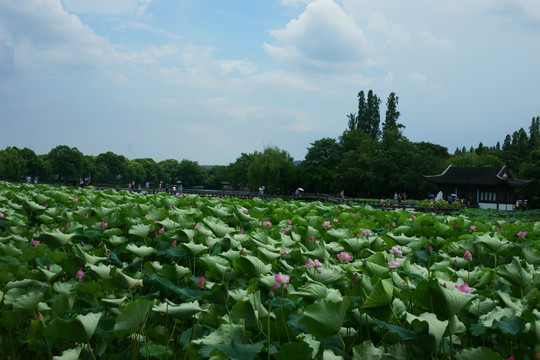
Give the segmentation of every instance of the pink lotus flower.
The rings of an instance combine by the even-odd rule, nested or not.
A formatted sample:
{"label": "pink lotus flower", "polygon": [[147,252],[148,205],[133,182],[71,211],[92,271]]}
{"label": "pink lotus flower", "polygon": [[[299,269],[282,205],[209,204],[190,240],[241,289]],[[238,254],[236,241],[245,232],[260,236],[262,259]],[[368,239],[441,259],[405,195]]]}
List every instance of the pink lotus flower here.
{"label": "pink lotus flower", "polygon": [[1,212],[0,213],[0,218],[3,219],[5,218],[5,214]]}
{"label": "pink lotus flower", "polygon": [[173,208],[172,203],[170,206],[169,204],[169,209],[172,209]]}
{"label": "pink lotus flower", "polygon": [[393,246],[389,251],[392,255],[397,256],[395,257],[403,258],[402,252],[397,246]]}
{"label": "pink lotus flower", "polygon": [[412,214],[411,217],[412,220],[415,220],[416,218],[414,214]]}
{"label": "pink lotus flower", "polygon": [[498,232],[500,230],[499,227],[495,227],[495,231]]}
{"label": "pink lotus flower", "polygon": [[241,207],[241,210],[245,213],[247,214],[249,210],[247,208],[243,207]]}
{"label": "pink lotus flower", "polygon": [[389,269],[392,269],[400,267],[400,263],[395,261],[396,260],[392,259],[387,263]]}
{"label": "pink lotus flower", "polygon": [[162,228],[159,229],[159,233],[162,234],[166,231],[165,230],[163,226]]}
{"label": "pink lotus flower", "polygon": [[199,229],[200,228],[200,224],[198,222],[194,227],[195,229]]}
{"label": "pink lotus flower", "polygon": [[285,276],[281,274],[275,274],[275,282],[269,292],[269,295],[274,296],[274,290],[279,288],[281,287],[284,289],[286,289],[289,282],[290,277],[289,276]]}
{"label": "pink lotus flower", "polygon": [[357,281],[359,277],[358,273],[356,271],[353,275],[352,279],[353,281]]}
{"label": "pink lotus flower", "polygon": [[286,249],[284,248],[283,247],[280,251],[280,252],[282,255],[286,253]]}
{"label": "pink lotus flower", "polygon": [[463,259],[468,261],[472,259],[472,254],[467,250],[466,250],[463,256]]}
{"label": "pink lotus flower", "polygon": [[459,227],[459,223],[455,223],[454,225],[456,229],[457,228]]}
{"label": "pink lotus flower", "polygon": [[240,229],[240,234],[243,234],[244,232],[244,230],[242,229]]}
{"label": "pink lotus flower", "polygon": [[308,258],[308,263],[307,263],[304,265],[308,268],[312,268],[319,274],[321,274],[323,272],[319,269],[323,266],[318,259],[314,260],[314,261],[310,258]]}
{"label": "pink lotus flower", "polygon": [[72,201],[74,202],[78,202],[79,200],[76,195],[74,195]]}
{"label": "pink lotus flower", "polygon": [[312,234],[309,239],[308,240],[308,241],[313,242],[316,240],[314,236]]}
{"label": "pink lotus flower", "polygon": [[326,221],[322,223],[322,227],[327,228],[325,229],[329,229],[332,228],[332,224],[331,226],[330,221]]}
{"label": "pink lotus flower", "polygon": [[267,221],[263,221],[262,224],[262,226],[266,226],[271,227],[272,225],[272,223],[271,222],[266,220]]}
{"label": "pink lotus flower", "polygon": [[362,231],[362,235],[365,237],[368,237],[373,235],[373,233],[368,229],[366,229]]}
{"label": "pink lotus flower", "polygon": [[108,227],[108,223],[104,221],[102,221],[101,224],[102,228],[104,228],[104,229]]}
{"label": "pink lotus flower", "polygon": [[76,277],[80,280],[78,281],[82,280],[82,279],[84,276],[84,271],[83,273],[82,269],[79,269],[76,273]]}
{"label": "pink lotus flower", "polygon": [[527,234],[526,232],[520,231],[516,234],[516,235],[521,238],[524,238]]}
{"label": "pink lotus flower", "polygon": [[339,219],[335,218],[332,220],[335,222],[339,222]]}
{"label": "pink lotus flower", "polygon": [[290,223],[292,223],[290,219],[287,219],[287,224],[290,225],[292,224]]}
{"label": "pink lotus flower", "polygon": [[43,316],[41,312],[37,312],[39,313],[36,313],[36,319],[39,320],[41,318],[43,318]]}
{"label": "pink lotus flower", "polygon": [[345,251],[340,252],[342,253],[337,254],[337,258],[339,259],[340,263],[348,263],[352,260],[352,256],[347,252]]}
{"label": "pink lotus flower", "polygon": [[287,226],[289,227],[284,228],[283,233],[285,234],[291,230],[292,228],[292,226]]}
{"label": "pink lotus flower", "polygon": [[48,208],[49,205],[46,203],[45,203],[42,205],[46,208]]}
{"label": "pink lotus flower", "polygon": [[394,227],[396,226],[396,223],[394,222],[392,222],[391,226]]}
{"label": "pink lotus flower", "polygon": [[88,215],[89,216],[87,212],[84,216],[84,219],[88,219]]}
{"label": "pink lotus flower", "polygon": [[157,237],[158,236],[158,232],[156,231],[154,231],[153,234],[154,237]]}
{"label": "pink lotus flower", "polygon": [[203,289],[205,286],[205,280],[204,276],[201,276],[197,282],[197,286],[201,289]]}
{"label": "pink lotus flower", "polygon": [[177,245],[177,240],[173,240],[172,244],[170,244],[174,247],[178,246]]}
{"label": "pink lotus flower", "polygon": [[158,220],[156,220],[152,223],[155,224],[159,223],[158,222]]}
{"label": "pink lotus flower", "polygon": [[287,275],[283,275],[279,273],[277,274],[275,274],[275,282],[273,286],[271,287],[274,289],[278,289],[276,288],[282,287],[285,289],[286,289],[290,279],[291,278]]}
{"label": "pink lotus flower", "polygon": [[474,225],[470,225],[470,231],[472,232],[476,231],[476,226]]}
{"label": "pink lotus flower", "polygon": [[37,248],[40,244],[40,242],[33,239],[31,239],[30,244],[36,246]]}
{"label": "pink lotus flower", "polygon": [[455,289],[456,288],[460,291],[466,293],[471,293],[472,291],[473,290],[468,287],[467,283],[464,283],[464,284],[457,286],[459,285],[455,285]]}

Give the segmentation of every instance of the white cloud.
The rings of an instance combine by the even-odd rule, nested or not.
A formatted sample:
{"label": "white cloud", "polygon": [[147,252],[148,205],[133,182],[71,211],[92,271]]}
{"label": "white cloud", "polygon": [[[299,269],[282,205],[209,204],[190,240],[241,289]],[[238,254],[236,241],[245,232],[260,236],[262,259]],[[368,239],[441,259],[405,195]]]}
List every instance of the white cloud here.
{"label": "white cloud", "polygon": [[367,65],[371,51],[367,40],[361,28],[356,25],[353,18],[345,13],[341,7],[332,0],[317,0],[307,5],[303,13],[296,19],[291,20],[284,29],[272,30],[271,34],[277,41],[276,45],[264,43],[264,47],[268,54],[276,60],[297,68],[311,67],[321,70],[346,71],[352,66]]}
{"label": "white cloud", "polygon": [[287,6],[300,6],[304,4],[306,4],[313,1],[314,0],[281,0],[281,3]]}
{"label": "white cloud", "polygon": [[437,37],[429,31],[425,31],[421,34],[421,38],[424,43],[425,44],[430,47],[452,50],[456,49],[457,46],[455,41],[442,36]]}
{"label": "white cloud", "polygon": [[408,79],[418,85],[423,85],[427,83],[427,79],[426,75],[422,74],[419,72],[411,72],[407,74]]}
{"label": "white cloud", "polygon": [[74,0],[61,0],[66,10],[76,13],[108,14],[113,14],[115,15],[129,13],[136,13],[140,15],[145,12],[149,5],[151,4],[152,0]]}
{"label": "white cloud", "polygon": [[60,2],[56,0],[7,0],[0,3],[0,43],[8,47],[13,55],[12,66],[20,69],[21,67],[38,68],[45,66],[51,66],[64,69],[74,69],[95,68],[107,61],[111,61],[114,55],[114,50],[110,43],[96,34],[76,16],[68,13],[62,8]]}
{"label": "white cloud", "polygon": [[209,99],[203,99],[198,101],[199,104],[206,106],[220,106],[227,105],[229,102],[229,98],[222,96],[224,97],[217,97]]}

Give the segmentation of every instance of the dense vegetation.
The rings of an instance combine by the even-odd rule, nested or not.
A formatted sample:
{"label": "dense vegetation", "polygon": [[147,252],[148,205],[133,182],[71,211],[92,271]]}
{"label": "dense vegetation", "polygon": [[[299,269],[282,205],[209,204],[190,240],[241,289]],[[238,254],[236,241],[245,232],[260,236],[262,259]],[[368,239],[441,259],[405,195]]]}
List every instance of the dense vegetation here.
{"label": "dense vegetation", "polygon": [[481,143],[476,147],[456,149],[451,155],[446,147],[426,142],[411,142],[403,134],[404,125],[399,123],[398,98],[394,92],[389,95],[386,104],[386,110],[381,124],[380,106],[381,100],[371,90],[366,94],[362,90],[358,95],[358,111],[348,115],[348,127],[338,139],[324,138],[313,142],[308,149],[305,159],[296,167],[288,151],[276,148],[268,148],[261,152],[243,153],[232,163],[227,166],[204,167],[194,161],[169,159],[157,162],[148,158],[130,160],[123,156],[108,152],[94,156],[82,154],[78,149],[62,145],[53,148],[48,154],[36,155],[32,149],[11,147],[0,151],[0,179],[19,181],[28,175],[47,182],[61,182],[69,184],[78,179],[91,177],[94,183],[126,186],[133,180],[138,184],[144,184],[148,179],[155,188],[161,180],[165,184],[172,184],[179,180],[183,181],[185,187],[202,186],[212,189],[219,189],[223,181],[230,182],[234,189],[246,188],[254,190],[265,184],[268,193],[283,193],[291,191],[300,186],[309,192],[336,193],[345,190],[346,195],[379,198],[389,198],[395,191],[408,193],[409,198],[421,199],[434,190],[433,185],[423,181],[421,175],[439,173],[450,164],[458,166],[497,166],[507,165],[514,177],[524,179],[536,179],[528,189],[521,190],[520,197],[529,199],[530,207],[539,207],[540,190],[540,116],[533,117],[528,133],[522,128],[506,136],[503,142],[489,147]]}
{"label": "dense vegetation", "polygon": [[149,195],[123,191],[63,188],[0,182],[0,359],[49,359],[60,360],[93,359],[357,359],[538,359],[540,339],[540,223],[519,218],[523,213],[476,212],[473,216],[374,210],[369,207],[296,202],[207,198],[191,195],[175,197],[164,193]]}

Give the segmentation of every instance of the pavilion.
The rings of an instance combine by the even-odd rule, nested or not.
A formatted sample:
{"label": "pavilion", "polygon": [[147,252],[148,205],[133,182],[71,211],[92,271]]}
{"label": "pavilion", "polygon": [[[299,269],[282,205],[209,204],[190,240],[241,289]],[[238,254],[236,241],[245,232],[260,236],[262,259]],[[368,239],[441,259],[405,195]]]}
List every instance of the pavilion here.
{"label": "pavilion", "polygon": [[423,175],[424,180],[437,185],[439,189],[443,194],[443,200],[455,195],[472,205],[477,205],[481,208],[485,209],[514,210],[516,200],[515,197],[515,189],[529,186],[532,180],[521,180],[513,178],[506,166],[500,168],[496,167],[457,167],[450,164],[442,174],[434,175]]}

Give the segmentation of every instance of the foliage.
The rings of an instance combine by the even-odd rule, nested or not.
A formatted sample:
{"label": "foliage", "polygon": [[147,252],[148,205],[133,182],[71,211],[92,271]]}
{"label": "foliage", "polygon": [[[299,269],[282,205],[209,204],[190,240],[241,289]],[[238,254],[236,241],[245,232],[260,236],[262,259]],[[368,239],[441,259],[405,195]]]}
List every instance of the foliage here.
{"label": "foliage", "polygon": [[489,211],[447,216],[403,211],[381,211],[366,207],[296,202],[206,198],[195,196],[144,195],[135,193],[0,183],[0,358],[126,359],[131,358],[164,359],[260,359],[309,358],[374,359],[399,358],[479,359],[534,359],[540,354],[540,269],[540,222],[528,221],[512,214]]}

